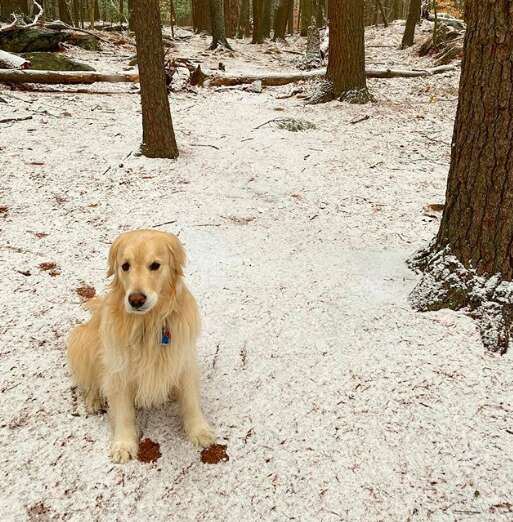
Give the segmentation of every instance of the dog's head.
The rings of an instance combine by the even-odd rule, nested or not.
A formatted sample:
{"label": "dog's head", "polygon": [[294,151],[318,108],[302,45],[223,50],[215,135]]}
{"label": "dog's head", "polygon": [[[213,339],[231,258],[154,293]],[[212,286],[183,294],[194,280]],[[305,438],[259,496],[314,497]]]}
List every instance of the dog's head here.
{"label": "dog's head", "polygon": [[177,281],[183,274],[183,267],[185,263],[185,252],[178,238],[172,234],[151,230],[136,230],[121,234],[113,243],[110,250],[108,260],[108,276],[114,276],[112,286],[124,292],[124,303],[127,313],[144,314],[150,311],[164,296],[168,296],[176,287]]}

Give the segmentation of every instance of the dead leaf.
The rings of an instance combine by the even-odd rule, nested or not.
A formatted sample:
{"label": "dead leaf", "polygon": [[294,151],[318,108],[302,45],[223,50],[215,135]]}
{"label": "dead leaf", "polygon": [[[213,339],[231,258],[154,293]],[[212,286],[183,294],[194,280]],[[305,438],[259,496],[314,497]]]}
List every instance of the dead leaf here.
{"label": "dead leaf", "polygon": [[76,292],[83,300],[87,300],[91,299],[96,296],[96,291],[94,287],[88,285],[84,285],[78,288],[77,287]]}
{"label": "dead leaf", "polygon": [[138,460],[145,463],[151,463],[157,461],[161,456],[160,447],[159,443],[155,442],[148,438],[146,438],[139,442]]}
{"label": "dead leaf", "polygon": [[220,462],[226,462],[230,459],[227,453],[226,454],[227,445],[213,444],[207,448],[203,449],[201,453],[201,462],[209,464],[216,464]]}

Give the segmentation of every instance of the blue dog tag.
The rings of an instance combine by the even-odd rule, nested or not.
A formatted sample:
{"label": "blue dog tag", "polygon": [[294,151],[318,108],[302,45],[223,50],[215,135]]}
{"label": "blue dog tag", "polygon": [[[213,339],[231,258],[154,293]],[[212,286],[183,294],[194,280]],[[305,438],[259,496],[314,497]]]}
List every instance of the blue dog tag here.
{"label": "blue dog tag", "polygon": [[169,329],[163,327],[162,330],[162,335],[161,344],[164,345],[169,345],[170,343],[171,335]]}

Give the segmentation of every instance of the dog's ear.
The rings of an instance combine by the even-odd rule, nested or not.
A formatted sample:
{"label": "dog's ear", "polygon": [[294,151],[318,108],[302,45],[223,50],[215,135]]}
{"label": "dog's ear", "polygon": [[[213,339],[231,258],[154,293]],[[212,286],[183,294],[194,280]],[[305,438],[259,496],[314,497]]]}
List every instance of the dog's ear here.
{"label": "dog's ear", "polygon": [[168,243],[168,247],[171,257],[173,261],[173,267],[176,276],[184,276],[183,270],[186,262],[186,254],[184,249],[180,241],[175,235],[169,233],[165,235],[167,235]]}
{"label": "dog's ear", "polygon": [[114,275],[116,271],[116,261],[119,249],[123,236],[121,235],[114,241],[110,248],[108,256],[108,260],[107,277]]}

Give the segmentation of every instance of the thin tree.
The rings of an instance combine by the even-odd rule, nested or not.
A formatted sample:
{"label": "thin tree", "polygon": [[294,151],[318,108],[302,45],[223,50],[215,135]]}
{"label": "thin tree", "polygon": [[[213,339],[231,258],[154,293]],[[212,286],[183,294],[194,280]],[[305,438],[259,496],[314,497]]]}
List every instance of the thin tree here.
{"label": "thin tree", "polygon": [[73,24],[71,14],[67,4],[66,0],[58,0],[58,4],[59,16],[60,20],[67,24],[71,25]]}
{"label": "thin tree", "polygon": [[143,133],[142,153],[148,157],[171,158],[178,158],[178,151],[173,128],[168,97],[164,67],[164,59],[159,2],[158,0],[131,0],[132,13],[131,20],[134,26],[137,51],[137,59],[140,77]]}
{"label": "thin tree", "polygon": [[314,98],[312,102],[322,102],[337,98],[354,103],[365,103],[372,99],[367,89],[365,67],[364,30],[364,6],[362,0],[330,0],[328,4],[329,34],[329,54],[325,88],[320,96]]}
{"label": "thin tree", "polygon": [[264,4],[264,0],[253,0],[252,4],[253,6],[253,29],[252,44],[262,44],[264,39],[263,34],[263,18]]}
{"label": "thin tree", "polygon": [[225,28],[224,5],[224,0],[209,0],[209,6],[212,31],[212,42],[208,49],[213,50],[219,47],[223,47],[232,51],[232,49],[226,38]]}
{"label": "thin tree", "polygon": [[411,295],[412,304],[419,310],[437,310],[441,308],[466,309],[477,319],[485,346],[491,350],[503,352],[507,349],[510,338],[513,315],[513,86],[513,0],[502,0],[490,2],[466,2],[465,13],[467,22],[458,105],[453,135],[451,161],[448,178],[445,207],[438,234],[432,245],[412,258],[412,265],[425,274]]}
{"label": "thin tree", "polygon": [[241,0],[239,15],[237,31],[237,38],[243,38],[250,35],[250,22],[249,18],[250,10],[250,0]]}
{"label": "thin tree", "polygon": [[421,0],[410,0],[408,15],[406,22],[405,30],[403,36],[401,45],[401,49],[413,46],[414,42],[415,28],[420,16]]}
{"label": "thin tree", "polygon": [[206,32],[210,34],[211,26],[209,6],[209,0],[192,0],[192,8],[193,28],[196,33]]}
{"label": "thin tree", "polygon": [[293,0],[279,0],[278,7],[275,14],[274,21],[274,30],[273,41],[280,40],[284,40],[287,26],[289,11],[289,7]]}

